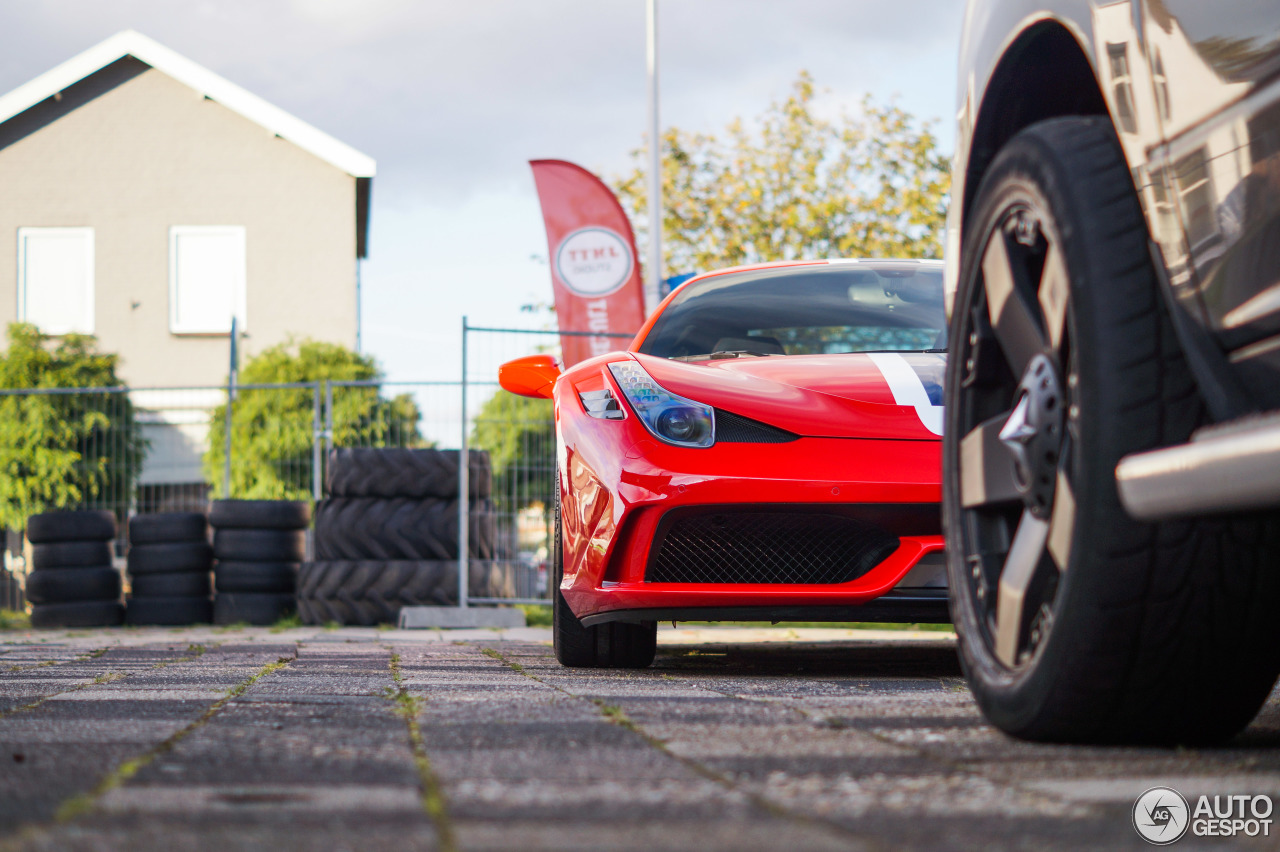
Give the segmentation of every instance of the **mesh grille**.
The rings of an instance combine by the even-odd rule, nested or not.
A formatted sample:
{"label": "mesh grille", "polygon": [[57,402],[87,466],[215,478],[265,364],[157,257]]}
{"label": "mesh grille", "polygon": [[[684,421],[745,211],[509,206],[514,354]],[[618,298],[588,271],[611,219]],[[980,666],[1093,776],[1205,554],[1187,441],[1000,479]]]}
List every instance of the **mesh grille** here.
{"label": "mesh grille", "polygon": [[820,584],[849,582],[863,575],[889,556],[899,546],[898,538],[876,524],[832,514],[745,511],[680,516],[668,522],[647,568],[646,581],[664,583],[755,583]]}
{"label": "mesh grille", "polygon": [[797,440],[799,436],[793,433],[719,409],[715,409],[715,437],[717,442],[758,443],[784,443]]}

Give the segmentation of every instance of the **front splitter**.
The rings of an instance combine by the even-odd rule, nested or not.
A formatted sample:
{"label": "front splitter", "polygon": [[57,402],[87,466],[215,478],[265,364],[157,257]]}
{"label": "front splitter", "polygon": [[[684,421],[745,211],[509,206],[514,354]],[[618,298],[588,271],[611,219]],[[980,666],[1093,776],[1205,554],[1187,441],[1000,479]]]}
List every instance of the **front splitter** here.
{"label": "front splitter", "polygon": [[951,624],[946,590],[891,591],[864,604],[839,606],[806,606],[802,605],[707,607],[666,607],[614,610],[583,617],[581,621],[586,627],[615,621],[629,623],[681,621],[765,621],[919,623]]}

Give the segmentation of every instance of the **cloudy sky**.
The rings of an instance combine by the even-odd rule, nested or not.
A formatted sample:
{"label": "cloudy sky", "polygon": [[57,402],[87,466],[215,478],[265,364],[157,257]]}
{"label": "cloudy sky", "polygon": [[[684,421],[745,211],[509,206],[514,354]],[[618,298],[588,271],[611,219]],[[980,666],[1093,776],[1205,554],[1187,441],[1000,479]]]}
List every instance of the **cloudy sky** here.
{"label": "cloudy sky", "polygon": [[[550,300],[549,272],[530,256],[546,254],[545,236],[527,160],[547,157],[573,160],[607,177],[627,170],[630,151],[642,145],[646,125],[645,0],[185,0],[43,0],[0,5],[0,31],[6,34],[0,58],[0,91],[8,91],[122,29],[136,29],[376,159],[369,259],[363,267],[364,349],[376,355],[394,380],[456,378],[460,318],[465,312],[473,324],[537,326],[546,319],[519,312],[520,304]],[[786,92],[802,68],[826,91],[822,109],[853,108],[865,92],[932,120],[947,152],[951,147],[955,65],[962,2],[954,0],[659,0],[662,122],[693,131],[716,132],[735,116],[753,117]]]}

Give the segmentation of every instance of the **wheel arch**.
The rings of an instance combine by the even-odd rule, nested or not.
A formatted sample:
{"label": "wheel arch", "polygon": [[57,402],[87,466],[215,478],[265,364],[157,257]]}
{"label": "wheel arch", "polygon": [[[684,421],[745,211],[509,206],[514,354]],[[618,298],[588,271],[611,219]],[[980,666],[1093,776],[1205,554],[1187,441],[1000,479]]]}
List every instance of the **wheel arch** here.
{"label": "wheel arch", "polygon": [[968,222],[983,177],[1002,147],[1016,134],[1032,124],[1048,119],[1067,116],[1110,115],[1087,51],[1067,27],[1052,19],[1037,22],[1021,32],[1005,50],[984,89],[972,136],[964,183],[963,221]]}

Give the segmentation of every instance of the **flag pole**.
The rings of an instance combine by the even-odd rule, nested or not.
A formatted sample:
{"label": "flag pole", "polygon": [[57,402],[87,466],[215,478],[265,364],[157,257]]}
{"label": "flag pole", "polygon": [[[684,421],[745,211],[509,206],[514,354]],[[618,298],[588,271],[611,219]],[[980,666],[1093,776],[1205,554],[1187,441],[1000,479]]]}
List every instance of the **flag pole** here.
{"label": "flag pole", "polygon": [[659,300],[660,285],[663,275],[661,245],[662,230],[661,163],[661,146],[658,91],[657,0],[647,0],[647,64],[648,86],[649,149],[650,159],[648,196],[649,223],[648,272],[645,293],[646,313],[656,307]]}

